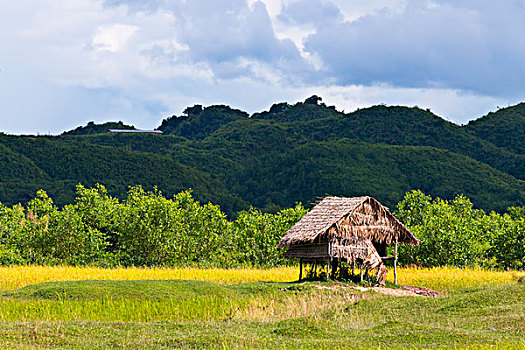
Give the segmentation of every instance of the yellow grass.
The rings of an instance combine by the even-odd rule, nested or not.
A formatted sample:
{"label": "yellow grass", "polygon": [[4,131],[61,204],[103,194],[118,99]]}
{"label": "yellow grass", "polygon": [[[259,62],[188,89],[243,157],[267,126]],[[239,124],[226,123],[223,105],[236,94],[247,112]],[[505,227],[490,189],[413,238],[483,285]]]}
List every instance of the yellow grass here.
{"label": "yellow grass", "polygon": [[[223,284],[231,284],[261,281],[284,282],[296,281],[298,274],[298,267],[285,267],[269,269],[244,268],[236,269],[223,269],[213,268],[209,269],[189,268],[123,268],[109,269],[89,267],[50,266],[14,266],[12,267],[0,267],[0,290],[8,290],[17,289],[29,285],[43,282],[81,280],[167,280],[171,279],[182,280],[200,280]],[[398,268],[398,282],[402,284],[425,287],[441,291],[451,291],[463,288],[482,285],[494,285],[515,284],[519,277],[525,276],[525,272],[518,272],[514,271],[506,272],[477,269],[464,269],[444,267],[438,268]],[[388,280],[393,282],[393,269],[389,268]]]}
{"label": "yellow grass", "polygon": [[[525,271],[499,271],[467,268],[441,267],[433,268],[402,268],[398,269],[398,283],[406,285],[425,287],[440,291],[452,291],[464,288],[485,285],[490,286],[514,284],[518,282],[518,278],[525,276]],[[387,280],[393,282],[393,268],[390,268],[388,273]]]}
{"label": "yellow grass", "polygon": [[0,290],[11,290],[21,288],[25,286],[43,282],[87,280],[200,280],[223,284],[234,284],[246,282],[268,281],[281,282],[293,281],[298,275],[298,269],[294,267],[286,267],[267,269],[246,268],[232,269],[226,269],[212,268],[208,269],[192,268],[124,268],[108,269],[92,267],[51,266],[15,266],[11,267],[0,267]]}

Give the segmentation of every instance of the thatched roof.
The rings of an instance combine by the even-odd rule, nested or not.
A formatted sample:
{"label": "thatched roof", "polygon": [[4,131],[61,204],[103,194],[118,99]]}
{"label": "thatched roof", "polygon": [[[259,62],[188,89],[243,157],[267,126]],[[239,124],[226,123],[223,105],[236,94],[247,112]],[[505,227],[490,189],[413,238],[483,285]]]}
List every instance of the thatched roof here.
{"label": "thatched roof", "polygon": [[[348,198],[342,197],[326,197],[313,208],[297,223],[288,231],[279,244],[279,248],[289,247],[294,244],[305,243],[311,243],[324,235],[336,235],[340,237],[360,236],[391,244],[396,238],[399,243],[414,245],[419,243],[416,237],[382,205],[372,197],[365,196]],[[366,213],[366,208],[374,213]]]}

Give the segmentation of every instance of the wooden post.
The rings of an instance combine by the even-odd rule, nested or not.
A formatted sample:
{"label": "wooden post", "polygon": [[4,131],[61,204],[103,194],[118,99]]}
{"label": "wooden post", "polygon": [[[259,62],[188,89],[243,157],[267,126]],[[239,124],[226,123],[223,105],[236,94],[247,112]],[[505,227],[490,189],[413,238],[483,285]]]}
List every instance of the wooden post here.
{"label": "wooden post", "polygon": [[304,259],[300,258],[300,266],[299,281],[303,280],[302,279],[302,273],[303,267],[302,262],[303,264],[303,260]]}
{"label": "wooden post", "polygon": [[334,277],[337,272],[338,266],[339,268],[339,263],[340,263],[339,259],[333,259],[331,266],[331,274],[332,278]]}
{"label": "wooden post", "polygon": [[330,275],[330,259],[329,257],[327,261],[326,274],[326,279],[329,280],[330,278],[329,273]]}
{"label": "wooden post", "polygon": [[360,282],[363,282],[363,263],[361,263],[360,268]]}
{"label": "wooden post", "polygon": [[314,275],[313,273],[314,280],[317,276],[317,259],[314,259]]}
{"label": "wooden post", "polygon": [[352,277],[354,276],[355,268],[355,263],[356,265],[355,258],[352,263]]}
{"label": "wooden post", "polygon": [[394,257],[394,284],[398,285],[397,284],[397,253],[398,241],[397,236],[395,240]]}

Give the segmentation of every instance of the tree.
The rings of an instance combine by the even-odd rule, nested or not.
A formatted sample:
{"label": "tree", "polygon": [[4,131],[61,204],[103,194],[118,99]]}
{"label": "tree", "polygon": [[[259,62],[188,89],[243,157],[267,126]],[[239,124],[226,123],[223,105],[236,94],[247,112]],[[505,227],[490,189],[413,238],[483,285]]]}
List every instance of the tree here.
{"label": "tree", "polygon": [[322,103],[320,103],[322,100],[322,98],[316,95],[312,95],[304,101],[305,104],[320,105],[322,105]]}
{"label": "tree", "polygon": [[256,209],[252,208],[248,211],[241,212],[233,224],[234,236],[236,247],[235,251],[239,262],[254,266],[276,266],[289,263],[289,260],[284,260],[284,251],[277,248],[277,245],[286,231],[290,228],[305,215],[307,211],[301,204],[297,204],[294,208],[285,209],[275,214],[266,214]]}
{"label": "tree", "polygon": [[285,111],[290,108],[290,105],[288,103],[284,102],[281,103],[273,104],[270,109],[269,112],[271,114],[280,113]]}
{"label": "tree", "polygon": [[187,107],[183,112],[183,114],[187,116],[196,115],[200,114],[203,110],[203,106],[198,104],[195,105],[191,107]]}
{"label": "tree", "polygon": [[493,265],[488,253],[492,236],[494,232],[488,229],[485,211],[474,209],[470,200],[462,195],[458,196],[451,201],[447,201],[436,197],[432,202],[430,197],[425,195],[420,191],[415,191],[406,194],[405,198],[398,204],[396,214],[408,227],[421,242],[417,247],[400,246],[400,263],[415,264],[425,266],[442,266],[446,265],[459,266],[468,266]]}

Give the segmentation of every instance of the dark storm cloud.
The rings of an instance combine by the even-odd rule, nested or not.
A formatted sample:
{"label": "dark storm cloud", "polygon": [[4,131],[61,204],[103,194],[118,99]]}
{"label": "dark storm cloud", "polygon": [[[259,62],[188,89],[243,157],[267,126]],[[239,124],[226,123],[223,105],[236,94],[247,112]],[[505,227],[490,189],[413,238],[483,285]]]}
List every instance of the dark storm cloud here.
{"label": "dark storm cloud", "polygon": [[250,9],[244,1],[231,1],[203,0],[189,2],[183,7],[179,17],[182,22],[182,28],[181,40],[190,47],[190,54],[194,60],[203,60],[220,63],[234,60],[239,57],[246,57],[269,63],[279,64],[281,60],[299,63],[301,58],[297,49],[290,40],[280,40],[276,38],[269,15],[264,5],[258,1]]}
{"label": "dark storm cloud", "polygon": [[483,94],[494,95],[523,93],[524,87],[520,77],[525,73],[525,22],[525,11],[522,1],[444,1],[433,3],[422,1],[411,1],[401,10],[383,10],[351,22],[340,21],[317,27],[317,32],[306,39],[305,46],[307,51],[319,55],[326,66],[328,76],[335,79],[340,84],[358,84],[367,85],[382,83],[403,87],[433,87],[458,89]]}
{"label": "dark storm cloud", "polygon": [[[251,6],[244,0],[203,0],[181,1],[148,1],[140,0],[128,1],[106,0],[106,6],[126,6],[132,11],[165,11],[175,18],[172,36],[176,40],[187,47],[187,52],[183,55],[179,53],[178,61],[184,61],[191,64],[198,63],[205,63],[210,66],[216,78],[226,79],[253,75],[253,70],[240,63],[244,60],[251,60],[271,67],[272,70],[282,73],[302,75],[306,74],[312,69],[302,58],[298,49],[291,40],[287,39],[282,40],[277,38],[269,15],[265,6],[262,2],[255,2]],[[158,59],[162,50],[152,50]]]}

